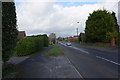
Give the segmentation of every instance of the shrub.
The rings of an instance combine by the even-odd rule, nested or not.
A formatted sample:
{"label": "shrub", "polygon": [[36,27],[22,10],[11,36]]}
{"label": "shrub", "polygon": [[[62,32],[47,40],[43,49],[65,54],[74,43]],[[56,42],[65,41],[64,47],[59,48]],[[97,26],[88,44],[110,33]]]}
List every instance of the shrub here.
{"label": "shrub", "polygon": [[16,21],[17,21],[16,18],[16,14],[15,3],[13,2],[2,2],[2,6],[1,5],[0,3],[0,7],[2,7],[2,10],[1,13],[2,11],[2,59],[5,63],[8,59],[9,60],[10,55],[11,55],[16,44],[16,41],[18,33]]}
{"label": "shrub", "polygon": [[42,50],[44,46],[43,38],[39,37],[29,37],[25,38],[19,41],[18,42],[16,46],[15,51],[18,56],[23,56],[31,54],[39,50]]}
{"label": "shrub", "polygon": [[45,33],[44,35],[37,35],[38,37],[42,37],[44,41],[44,47],[48,47],[49,43],[48,37]]}

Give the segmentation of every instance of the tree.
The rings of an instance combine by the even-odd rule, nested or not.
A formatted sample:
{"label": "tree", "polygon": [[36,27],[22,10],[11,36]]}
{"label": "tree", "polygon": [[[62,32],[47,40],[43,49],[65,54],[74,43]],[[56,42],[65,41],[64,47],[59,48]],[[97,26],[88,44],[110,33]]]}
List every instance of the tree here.
{"label": "tree", "polygon": [[85,33],[80,33],[78,39],[80,42],[85,42]]}
{"label": "tree", "polygon": [[86,36],[87,42],[110,42],[110,41],[112,37],[116,37],[117,33],[117,30],[115,24],[115,20],[112,14],[106,10],[98,10],[96,11],[95,11],[91,14],[89,16],[87,21],[86,22],[85,34]]}
{"label": "tree", "polygon": [[18,33],[16,22],[17,21],[16,18],[15,6],[14,2],[2,2],[2,57],[3,61],[7,61],[9,58],[16,44],[16,41]]}
{"label": "tree", "polygon": [[119,37],[120,39],[119,34],[119,26],[117,22],[116,13],[114,12],[112,12],[112,14],[115,20],[115,26],[118,34],[116,35],[115,33],[116,37],[116,42],[115,40],[116,44],[119,44]]}
{"label": "tree", "polygon": [[116,15],[115,17],[116,13],[114,12],[112,12],[112,15],[115,21],[115,26],[118,33],[119,31],[119,24],[118,26]]}

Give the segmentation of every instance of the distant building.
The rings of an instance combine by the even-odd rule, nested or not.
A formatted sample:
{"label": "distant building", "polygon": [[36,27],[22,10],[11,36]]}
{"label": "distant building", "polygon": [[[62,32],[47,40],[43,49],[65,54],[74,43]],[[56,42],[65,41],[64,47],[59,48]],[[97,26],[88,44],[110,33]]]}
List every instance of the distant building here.
{"label": "distant building", "polygon": [[65,41],[71,42],[75,42],[78,41],[78,36],[74,35],[76,36],[71,37],[73,36],[67,37],[65,37]]}
{"label": "distant building", "polygon": [[78,36],[76,34],[74,37],[73,35],[74,41],[78,41]]}
{"label": "distant building", "polygon": [[55,38],[56,38],[56,34],[55,33],[51,33],[49,36],[50,39]]}
{"label": "distant building", "polygon": [[53,44],[55,44],[56,40],[56,34],[55,33],[51,33],[49,36],[50,45],[51,44],[55,43]]}
{"label": "distant building", "polygon": [[26,35],[25,31],[20,31],[19,30],[17,39],[22,39],[27,36]]}
{"label": "distant building", "polygon": [[74,40],[74,39],[71,35],[69,38],[68,36],[68,41],[73,42]]}
{"label": "distant building", "polygon": [[68,37],[65,37],[64,40],[67,41],[68,41]]}

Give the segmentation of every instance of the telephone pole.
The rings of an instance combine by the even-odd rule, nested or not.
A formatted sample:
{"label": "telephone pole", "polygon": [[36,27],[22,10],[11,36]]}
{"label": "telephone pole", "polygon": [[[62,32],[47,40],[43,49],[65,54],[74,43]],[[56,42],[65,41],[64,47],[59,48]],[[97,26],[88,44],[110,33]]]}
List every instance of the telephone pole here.
{"label": "telephone pole", "polygon": [[78,27],[77,29],[77,38],[78,36]]}
{"label": "telephone pole", "polygon": [[[77,29],[77,38],[78,36],[78,27]],[[78,24],[80,23],[78,22],[77,22]]]}

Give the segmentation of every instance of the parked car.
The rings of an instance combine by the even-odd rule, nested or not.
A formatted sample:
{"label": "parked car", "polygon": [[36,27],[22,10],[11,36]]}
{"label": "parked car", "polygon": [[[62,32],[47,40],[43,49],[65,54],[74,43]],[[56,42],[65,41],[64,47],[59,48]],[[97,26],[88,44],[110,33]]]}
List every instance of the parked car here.
{"label": "parked car", "polygon": [[67,46],[71,46],[71,43],[69,42],[66,43]]}

